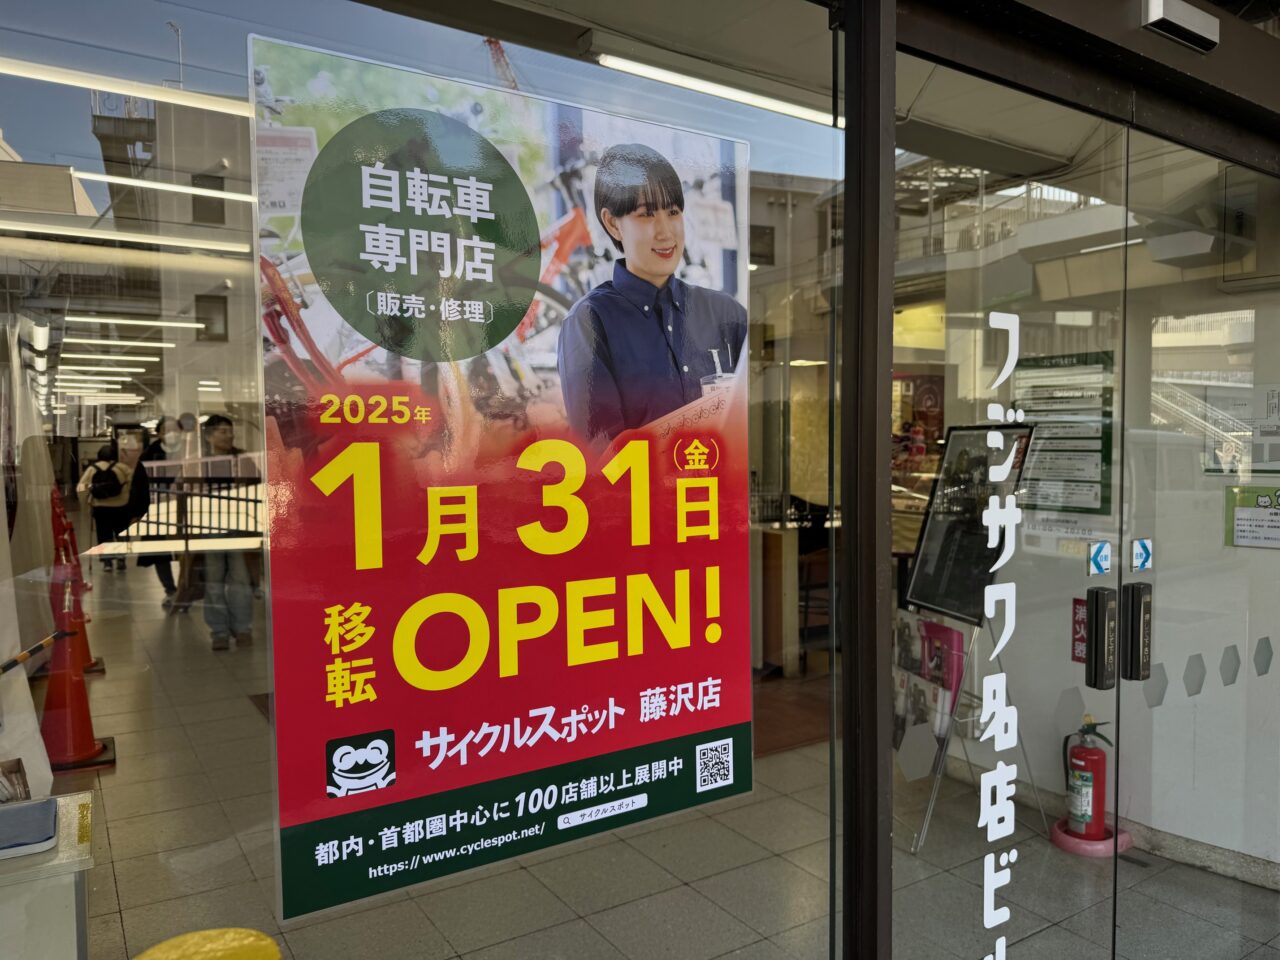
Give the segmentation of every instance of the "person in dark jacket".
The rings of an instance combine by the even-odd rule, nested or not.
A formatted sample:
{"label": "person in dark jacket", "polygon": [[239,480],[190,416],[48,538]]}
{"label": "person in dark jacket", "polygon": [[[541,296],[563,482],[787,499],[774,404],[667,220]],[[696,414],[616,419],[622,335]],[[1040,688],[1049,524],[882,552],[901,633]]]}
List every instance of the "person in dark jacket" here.
{"label": "person in dark jacket", "polygon": [[595,446],[604,446],[622,431],[642,426],[702,397],[704,382],[735,370],[747,337],[747,313],[740,303],[724,292],[683,282],[675,274],[683,261],[685,241],[683,185],[670,161],[646,145],[632,143],[611,146],[599,161],[593,200],[597,218],[624,257],[615,262],[612,279],[593,288],[569,310],[558,341],[558,368],[568,421],[579,436]]}
{"label": "person in dark jacket", "polygon": [[[143,477],[145,489],[145,499],[139,498],[142,509],[138,514],[139,518],[145,515],[152,502],[151,489],[153,481],[145,467],[145,463],[181,459],[185,447],[182,429],[176,417],[162,416],[157,425],[155,439],[144,449],[134,474]],[[149,566],[153,567],[165,593],[163,605],[166,609],[172,608],[177,591],[172,566],[172,555],[168,553],[158,554],[145,554],[139,558],[138,565],[144,567]],[[172,483],[172,477],[164,477],[159,482],[165,489]]]}

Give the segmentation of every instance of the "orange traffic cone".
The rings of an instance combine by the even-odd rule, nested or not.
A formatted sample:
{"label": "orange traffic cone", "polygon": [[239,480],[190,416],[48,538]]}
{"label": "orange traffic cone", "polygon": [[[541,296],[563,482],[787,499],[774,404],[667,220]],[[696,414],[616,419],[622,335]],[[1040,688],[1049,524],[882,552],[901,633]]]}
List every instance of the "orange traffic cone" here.
{"label": "orange traffic cone", "polygon": [[84,578],[79,559],[80,555],[74,526],[68,520],[66,524],[67,532],[67,539],[71,557],[73,558],[76,581],[80,593],[87,592],[93,589],[92,585]]}
{"label": "orange traffic cone", "polygon": [[[115,750],[113,737],[95,738],[83,674],[76,661],[71,637],[55,643],[41,724],[41,731],[53,771],[63,771],[115,764]],[[65,613],[56,612],[59,630],[69,633],[83,629],[83,624]]]}
{"label": "orange traffic cone", "polygon": [[[73,582],[64,580],[51,588],[51,594],[56,590],[62,595],[53,603],[56,620],[60,609],[69,622],[74,623],[78,628],[74,634],[66,640],[73,650],[72,661],[83,674],[105,674],[105,665],[102,659],[93,657],[89,644],[87,625],[88,618],[84,616],[79,597],[76,593]],[[61,627],[61,620],[59,629],[71,629]]]}

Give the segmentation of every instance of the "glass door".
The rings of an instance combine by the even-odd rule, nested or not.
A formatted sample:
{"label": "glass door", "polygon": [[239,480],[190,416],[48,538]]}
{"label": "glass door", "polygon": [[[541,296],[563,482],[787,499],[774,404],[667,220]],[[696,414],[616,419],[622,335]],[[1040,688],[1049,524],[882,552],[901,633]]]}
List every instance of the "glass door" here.
{"label": "glass door", "polygon": [[1129,136],[1124,433],[1123,588],[1131,628],[1122,667],[1117,808],[1123,841],[1144,852],[1139,866],[1121,852],[1114,949],[1122,957],[1273,958],[1280,956],[1280,702],[1273,651],[1280,624],[1280,274],[1280,180],[1135,131]]}
{"label": "glass door", "polygon": [[[1116,886],[1114,811],[1107,800],[1115,776],[1113,742],[1117,725],[1114,644],[1117,640],[1122,456],[1120,385],[1123,340],[1126,135],[1116,124],[937,65],[900,55],[898,66],[897,242],[893,364],[893,519],[900,605],[892,638],[895,718],[894,958],[1110,957],[1113,894]],[[1063,738],[1090,754],[1091,767],[1068,767]],[[1006,461],[1027,426],[1032,430],[1025,456]],[[1130,866],[1122,862],[1118,882],[1128,882]]]}

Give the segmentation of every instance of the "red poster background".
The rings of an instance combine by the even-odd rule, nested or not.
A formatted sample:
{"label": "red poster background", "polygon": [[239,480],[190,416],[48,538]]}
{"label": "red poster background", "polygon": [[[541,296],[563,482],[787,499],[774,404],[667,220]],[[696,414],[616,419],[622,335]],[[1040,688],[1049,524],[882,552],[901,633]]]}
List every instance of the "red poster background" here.
{"label": "red poster background", "polygon": [[[607,457],[584,448],[588,478],[579,493],[590,513],[586,538],[568,554],[542,557],[525,547],[515,530],[537,520],[553,531],[563,527],[563,512],[542,505],[543,486],[562,479],[559,466],[537,473],[517,468],[517,457],[528,444],[554,435],[532,432],[480,454],[473,464],[453,467],[415,457],[423,436],[437,424],[384,425],[321,425],[318,407],[308,414],[308,429],[321,443],[308,455],[272,442],[268,461],[269,543],[280,822],[282,828],[745,721],[751,712],[746,384],[742,375],[732,391],[692,404],[655,425],[620,436],[611,450],[635,438],[650,440],[652,544],[631,546],[630,475],[611,485],[599,472]],[[399,676],[392,657],[392,635],[403,611],[422,597],[449,591],[475,599],[488,615],[492,634],[488,655],[475,677],[450,691],[424,692]],[[434,771],[416,746],[424,730],[446,726],[460,737],[484,723],[530,722],[529,709],[555,705],[558,719],[574,708],[606,709],[610,696],[625,712],[615,726],[568,742],[544,739],[534,745],[476,757],[474,746],[466,767],[448,758]],[[355,570],[350,481],[326,497],[309,479],[351,441],[380,443],[384,552],[382,569]],[[373,657],[375,701],[336,706],[326,701],[326,666],[335,659],[326,642],[325,607],[366,603],[374,637],[343,659]],[[396,782],[385,789],[339,798],[326,796],[326,741],[390,728],[395,732]],[[641,655],[626,654],[626,575],[648,573],[670,609],[673,605],[675,569],[690,570],[691,645],[672,650],[647,615]],[[498,677],[497,594],[504,587],[544,585],[560,598],[559,619],[548,635],[519,643],[519,675]],[[564,586],[567,581],[616,576],[615,595],[587,600],[587,610],[613,608],[615,625],[586,632],[587,643],[618,642],[618,659],[567,666]],[[480,553],[469,562],[456,559],[464,537],[447,533],[429,566],[418,561],[428,533],[427,486],[477,486]],[[676,543],[676,484],[678,477],[718,477],[719,538]],[[720,678],[721,706],[640,724],[640,690]],[[445,669],[457,663],[467,646],[466,627],[453,615],[429,619],[418,634],[418,656],[428,668]],[[709,643],[705,568],[719,566],[721,640]],[[682,469],[684,448],[695,437],[713,451],[708,470]],[[351,392],[403,394],[407,384],[351,385]]]}

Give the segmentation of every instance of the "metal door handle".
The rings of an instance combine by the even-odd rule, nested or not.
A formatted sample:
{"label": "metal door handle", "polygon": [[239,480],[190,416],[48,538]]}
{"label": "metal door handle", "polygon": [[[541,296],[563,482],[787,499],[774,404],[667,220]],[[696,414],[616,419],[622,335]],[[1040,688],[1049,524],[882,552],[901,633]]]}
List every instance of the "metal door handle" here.
{"label": "metal door handle", "polygon": [[1122,602],[1123,640],[1122,677],[1127,680],[1146,680],[1150,677],[1152,633],[1152,585],[1148,582],[1131,582],[1123,586]]}
{"label": "metal door handle", "polygon": [[1092,587],[1087,590],[1087,605],[1086,685],[1092,689],[1109,690],[1115,687],[1118,629],[1117,591],[1112,587]]}

